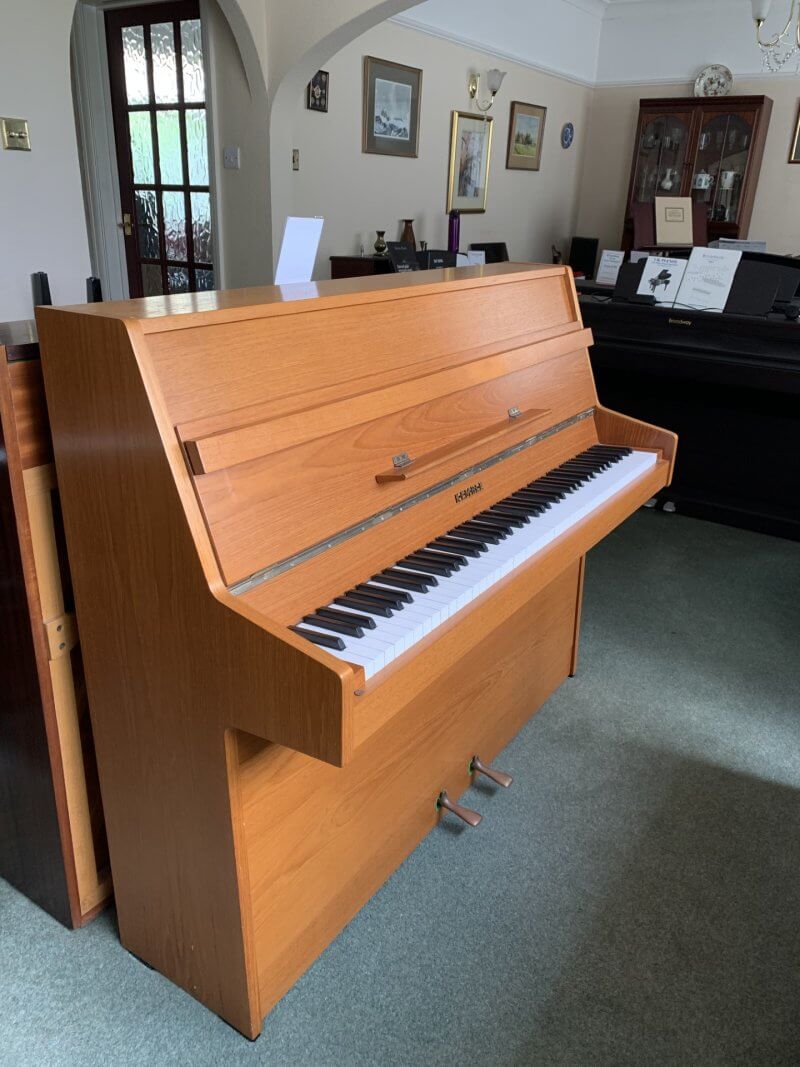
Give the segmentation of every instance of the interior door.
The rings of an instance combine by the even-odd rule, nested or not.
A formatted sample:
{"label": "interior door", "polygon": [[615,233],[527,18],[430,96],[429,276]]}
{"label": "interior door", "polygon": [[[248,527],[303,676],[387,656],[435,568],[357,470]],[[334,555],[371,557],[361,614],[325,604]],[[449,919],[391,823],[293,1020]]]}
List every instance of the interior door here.
{"label": "interior door", "polygon": [[174,2],[109,10],[105,15],[111,91],[122,212],[130,295],[136,297],[214,289],[214,278],[204,62],[198,0],[178,0]]}

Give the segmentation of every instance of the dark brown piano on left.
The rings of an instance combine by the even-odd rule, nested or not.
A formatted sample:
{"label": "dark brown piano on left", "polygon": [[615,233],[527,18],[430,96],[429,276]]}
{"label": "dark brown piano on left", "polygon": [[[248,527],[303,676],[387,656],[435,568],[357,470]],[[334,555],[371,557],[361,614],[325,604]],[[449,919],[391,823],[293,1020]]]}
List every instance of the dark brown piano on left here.
{"label": "dark brown piano on left", "polygon": [[84,925],[111,897],[111,878],[83,672],[69,578],[36,333],[33,322],[0,323],[0,634],[0,875],[68,927]]}

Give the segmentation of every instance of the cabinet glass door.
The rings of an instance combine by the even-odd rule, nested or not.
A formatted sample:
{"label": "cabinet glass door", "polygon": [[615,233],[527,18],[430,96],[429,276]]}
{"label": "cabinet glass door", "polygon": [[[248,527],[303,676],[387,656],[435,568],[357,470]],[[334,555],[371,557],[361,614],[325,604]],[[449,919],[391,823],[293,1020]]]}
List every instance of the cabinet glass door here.
{"label": "cabinet glass door", "polygon": [[680,196],[691,123],[691,113],[668,113],[664,114],[644,113],[640,125],[632,197],[633,202],[652,203],[656,196]]}
{"label": "cabinet glass door", "polygon": [[694,201],[707,205],[709,221],[736,223],[738,219],[748,159],[753,139],[755,112],[738,112],[710,115],[705,117],[699,133],[692,179],[692,196]]}

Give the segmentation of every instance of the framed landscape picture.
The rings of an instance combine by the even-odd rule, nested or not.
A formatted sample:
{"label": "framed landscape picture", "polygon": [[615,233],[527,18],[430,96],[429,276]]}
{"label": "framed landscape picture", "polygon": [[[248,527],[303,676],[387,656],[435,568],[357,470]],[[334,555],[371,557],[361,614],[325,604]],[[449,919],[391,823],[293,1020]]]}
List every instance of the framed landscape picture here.
{"label": "framed landscape picture", "polygon": [[457,210],[463,213],[486,211],[493,119],[475,115],[471,112],[453,111],[452,116],[450,157],[446,211]]}
{"label": "framed landscape picture", "polygon": [[506,165],[507,169],[515,169],[539,171],[540,163],[546,113],[547,108],[517,101],[513,101],[511,105],[509,127],[509,133]]}
{"label": "framed landscape picture", "polygon": [[418,150],[422,73],[419,69],[367,56],[364,61],[362,152],[416,158]]}

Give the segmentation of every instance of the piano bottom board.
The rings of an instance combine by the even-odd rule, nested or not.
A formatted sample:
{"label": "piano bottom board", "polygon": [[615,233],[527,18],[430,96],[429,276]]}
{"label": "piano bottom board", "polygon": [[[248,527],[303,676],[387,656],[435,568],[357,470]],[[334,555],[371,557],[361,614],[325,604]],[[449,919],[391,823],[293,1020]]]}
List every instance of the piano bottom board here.
{"label": "piano bottom board", "polygon": [[[434,810],[438,793],[445,788],[454,800],[471,784],[467,766],[475,753],[488,762],[500,751],[570,673],[577,630],[582,570],[578,559],[520,609],[485,635],[482,644],[454,663],[367,742],[345,768],[337,768],[278,746],[240,736],[239,786],[243,812],[261,1015],[265,1015],[424,837],[443,816]],[[492,812],[473,833],[492,833]],[[514,786],[502,797],[504,803],[514,804]],[[466,800],[482,807],[479,793]]]}

